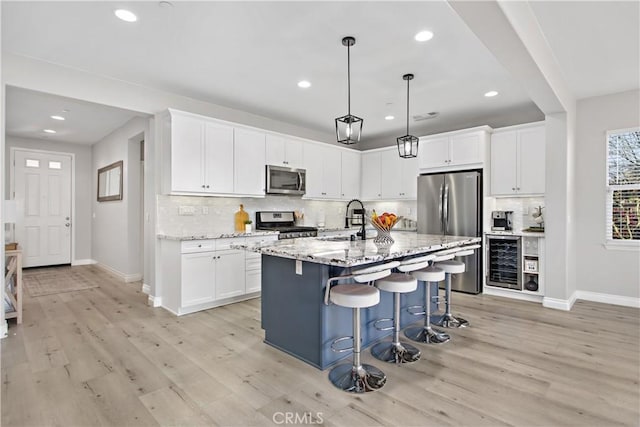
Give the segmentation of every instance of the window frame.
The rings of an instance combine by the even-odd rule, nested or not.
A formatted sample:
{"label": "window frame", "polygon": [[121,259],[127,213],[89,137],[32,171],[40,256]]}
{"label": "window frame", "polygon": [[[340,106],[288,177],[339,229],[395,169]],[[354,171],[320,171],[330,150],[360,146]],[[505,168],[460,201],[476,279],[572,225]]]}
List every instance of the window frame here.
{"label": "window frame", "polygon": [[623,133],[636,132],[640,132],[640,127],[632,127],[622,129],[610,130],[606,132],[605,147],[605,184],[606,200],[605,207],[604,242],[604,247],[608,249],[625,250],[640,251],[640,240],[634,240],[614,239],[612,235],[612,231],[610,226],[613,222],[613,197],[614,191],[623,190],[640,190],[640,183],[634,184],[613,185],[609,184],[609,141],[611,136]]}

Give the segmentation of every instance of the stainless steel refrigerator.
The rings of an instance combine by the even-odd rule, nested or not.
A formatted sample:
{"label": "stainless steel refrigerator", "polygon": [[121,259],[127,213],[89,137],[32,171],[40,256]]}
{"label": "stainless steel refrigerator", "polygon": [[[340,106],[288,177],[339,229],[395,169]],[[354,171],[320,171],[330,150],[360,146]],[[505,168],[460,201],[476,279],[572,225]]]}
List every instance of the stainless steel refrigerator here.
{"label": "stainless steel refrigerator", "polygon": [[[418,233],[463,236],[482,236],[482,171],[468,171],[419,175],[418,180],[418,202],[417,207]],[[476,294],[481,292],[482,282],[482,250],[477,250],[475,254],[459,259],[466,263],[466,273],[453,275],[452,280],[452,290]]]}

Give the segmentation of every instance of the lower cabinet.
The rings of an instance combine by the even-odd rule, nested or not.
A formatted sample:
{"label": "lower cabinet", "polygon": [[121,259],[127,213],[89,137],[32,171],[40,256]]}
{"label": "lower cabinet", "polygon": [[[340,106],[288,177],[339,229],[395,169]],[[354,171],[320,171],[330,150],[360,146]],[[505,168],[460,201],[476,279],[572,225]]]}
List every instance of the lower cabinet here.
{"label": "lower cabinet", "polygon": [[162,268],[160,274],[162,306],[177,315],[182,315],[256,297],[261,289],[261,254],[230,248],[234,244],[254,243],[277,240],[277,235],[182,241],[162,239],[160,245]]}

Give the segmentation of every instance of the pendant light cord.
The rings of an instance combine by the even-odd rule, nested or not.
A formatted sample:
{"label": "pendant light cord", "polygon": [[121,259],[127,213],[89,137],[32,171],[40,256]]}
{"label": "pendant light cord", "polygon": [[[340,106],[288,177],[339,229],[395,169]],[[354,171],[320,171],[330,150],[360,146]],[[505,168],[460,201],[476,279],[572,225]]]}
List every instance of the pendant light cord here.
{"label": "pendant light cord", "polygon": [[409,135],[409,85],[410,79],[407,79],[407,133],[405,134]]}
{"label": "pendant light cord", "polygon": [[350,43],[347,44],[348,60],[348,114],[350,117]]}

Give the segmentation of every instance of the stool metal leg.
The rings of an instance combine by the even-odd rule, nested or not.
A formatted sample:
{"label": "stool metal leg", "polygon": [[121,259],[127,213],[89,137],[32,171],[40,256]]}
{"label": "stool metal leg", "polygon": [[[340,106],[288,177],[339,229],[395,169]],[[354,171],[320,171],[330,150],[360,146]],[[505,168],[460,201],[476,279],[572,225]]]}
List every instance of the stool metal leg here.
{"label": "stool metal leg", "polygon": [[400,332],[400,293],[394,291],[394,315],[393,338],[391,343],[387,342],[381,342],[374,345],[371,351],[373,356],[378,359],[387,362],[400,364],[417,361],[420,357],[420,350],[413,346],[407,343],[401,343],[399,338]]}
{"label": "stool metal leg", "polygon": [[426,287],[425,296],[425,315],[424,326],[408,328],[405,331],[405,335],[411,340],[423,343],[439,344],[449,341],[450,337],[449,335],[441,331],[432,328],[430,320],[431,318],[431,290],[432,282],[425,282]]}
{"label": "stool metal leg", "polygon": [[455,328],[464,327],[468,326],[469,322],[461,317],[456,317],[451,314],[451,296],[452,292],[451,287],[451,274],[446,272],[445,281],[445,293],[446,297],[445,304],[445,312],[443,316],[435,323],[439,326],[449,328]]}
{"label": "stool metal leg", "polygon": [[356,393],[361,393],[374,391],[382,387],[386,381],[386,376],[381,370],[371,365],[361,363],[361,342],[360,319],[360,308],[353,308],[353,364],[341,364],[333,368],[329,373],[329,379],[335,386],[345,391]]}

